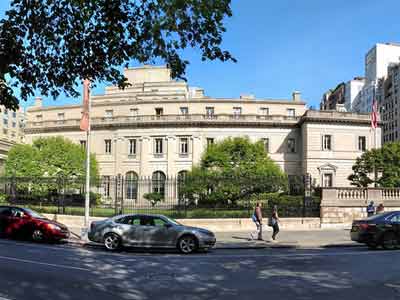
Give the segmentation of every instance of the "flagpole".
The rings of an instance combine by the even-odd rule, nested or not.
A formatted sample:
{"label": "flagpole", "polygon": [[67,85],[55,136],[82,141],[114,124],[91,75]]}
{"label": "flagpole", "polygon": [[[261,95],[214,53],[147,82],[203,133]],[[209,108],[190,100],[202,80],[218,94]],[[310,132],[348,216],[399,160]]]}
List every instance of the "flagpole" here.
{"label": "flagpole", "polygon": [[87,130],[86,149],[86,180],[85,207],[85,212],[84,225],[86,229],[89,227],[89,221],[90,199],[90,135],[91,129],[90,112],[91,108],[90,93],[90,89],[88,88],[89,89],[88,94],[88,126]]}

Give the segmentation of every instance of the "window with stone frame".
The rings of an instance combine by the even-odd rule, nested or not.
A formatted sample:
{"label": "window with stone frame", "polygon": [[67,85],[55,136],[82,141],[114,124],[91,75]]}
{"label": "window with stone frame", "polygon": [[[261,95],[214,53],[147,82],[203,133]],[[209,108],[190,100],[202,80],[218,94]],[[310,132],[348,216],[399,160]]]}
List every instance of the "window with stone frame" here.
{"label": "window with stone frame", "polygon": [[105,154],[111,154],[112,150],[112,143],[111,139],[106,139],[104,140],[105,146]]}
{"label": "window with stone frame", "polygon": [[264,148],[266,153],[270,153],[270,139],[268,138],[263,138],[262,141],[264,145]]}
{"label": "window with stone frame", "polygon": [[137,139],[129,139],[128,142],[128,154],[132,156],[137,154]]}
{"label": "window with stone frame", "polygon": [[187,155],[189,152],[189,139],[187,137],[183,137],[179,139],[179,154],[183,155]]}
{"label": "window with stone frame", "polygon": [[332,187],[333,185],[333,174],[331,173],[324,173],[323,176],[323,187]]}
{"label": "window with stone frame", "polygon": [[296,151],[296,142],[294,138],[289,138],[287,142],[287,152],[290,153],[295,153]]}
{"label": "window with stone frame", "polygon": [[157,154],[163,154],[164,152],[163,145],[164,139],[162,138],[155,138],[154,141],[154,153]]}
{"label": "window with stone frame", "polygon": [[358,150],[363,152],[366,151],[366,136],[359,136],[358,139]]}
{"label": "window with stone frame", "polygon": [[322,138],[322,150],[327,151],[332,151],[332,135],[323,135]]}

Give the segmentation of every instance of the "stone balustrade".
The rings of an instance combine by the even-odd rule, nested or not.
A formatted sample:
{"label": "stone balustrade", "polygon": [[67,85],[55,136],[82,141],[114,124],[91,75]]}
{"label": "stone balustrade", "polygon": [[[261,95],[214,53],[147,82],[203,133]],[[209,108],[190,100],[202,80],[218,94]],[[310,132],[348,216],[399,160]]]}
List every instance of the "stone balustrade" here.
{"label": "stone balustrade", "polygon": [[349,226],[353,220],[366,217],[366,207],[372,200],[377,207],[379,204],[383,204],[386,211],[400,210],[400,188],[325,188],[322,190],[321,207],[321,227],[328,227],[338,225],[344,225]]}
{"label": "stone balustrade", "polygon": [[[223,123],[227,122],[232,123],[250,123],[264,124],[275,123],[285,123],[294,125],[299,121],[300,117],[293,116],[273,115],[245,115],[223,114],[214,115],[196,114],[189,114],[185,115],[159,115],[124,116],[108,117],[95,117],[91,118],[92,127],[108,125],[119,125],[145,124],[147,123],[151,124],[158,123],[162,124],[170,122],[175,123],[195,122],[198,123]],[[45,128],[77,127],[80,123],[80,119],[67,119],[65,120],[57,120],[35,121],[27,122],[26,130]]]}

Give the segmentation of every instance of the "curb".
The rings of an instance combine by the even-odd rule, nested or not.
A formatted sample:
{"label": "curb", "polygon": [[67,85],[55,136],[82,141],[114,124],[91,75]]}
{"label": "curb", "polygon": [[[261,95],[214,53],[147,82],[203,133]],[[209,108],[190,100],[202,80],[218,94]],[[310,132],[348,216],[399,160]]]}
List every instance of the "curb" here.
{"label": "curb", "polygon": [[[244,246],[238,245],[220,245],[220,247],[217,243],[213,250],[245,250],[274,249],[315,249],[346,248],[352,248],[363,247],[363,244],[337,244],[317,245],[285,244],[281,244],[271,244],[249,245],[242,245]],[[81,240],[68,240],[66,244],[77,246],[84,248],[93,248],[102,249],[104,245],[90,242],[85,242]]]}

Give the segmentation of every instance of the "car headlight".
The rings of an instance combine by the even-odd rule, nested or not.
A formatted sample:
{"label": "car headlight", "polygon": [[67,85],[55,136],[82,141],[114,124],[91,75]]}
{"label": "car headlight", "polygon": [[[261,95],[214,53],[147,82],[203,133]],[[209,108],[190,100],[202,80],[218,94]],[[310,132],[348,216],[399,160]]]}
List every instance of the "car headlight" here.
{"label": "car headlight", "polygon": [[52,230],[55,230],[60,231],[63,229],[57,225],[49,223],[48,225],[47,223],[47,227]]}
{"label": "car headlight", "polygon": [[211,237],[214,237],[214,233],[210,231],[202,229],[200,229],[199,232],[200,233],[203,235]]}

